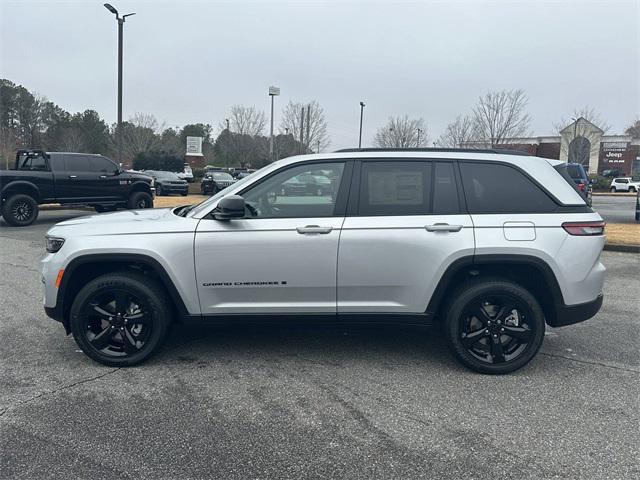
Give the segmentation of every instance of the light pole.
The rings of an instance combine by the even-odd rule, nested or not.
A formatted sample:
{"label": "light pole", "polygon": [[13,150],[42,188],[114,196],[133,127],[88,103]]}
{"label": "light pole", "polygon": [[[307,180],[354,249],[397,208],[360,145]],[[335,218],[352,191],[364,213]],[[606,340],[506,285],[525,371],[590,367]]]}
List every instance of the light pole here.
{"label": "light pole", "polygon": [[269,148],[271,162],[274,160],[274,97],[280,95],[280,87],[270,86],[269,89],[269,95],[271,98],[271,108],[270,131],[270,150]]}
{"label": "light pole", "polygon": [[363,110],[365,106],[365,103],[361,101],[360,104],[360,117],[359,134],[359,138],[358,147],[360,150],[361,146],[362,136],[363,116]]}
{"label": "light pole", "polygon": [[118,162],[122,164],[122,80],[123,58],[123,26],[126,19],[125,18],[136,14],[134,13],[130,13],[120,17],[118,11],[111,5],[105,2],[104,7],[116,16],[116,19],[118,23],[118,87],[117,110],[117,122]]}
{"label": "light pole", "polygon": [[420,146],[420,136],[422,132],[422,129],[418,128],[417,129],[417,143],[416,147],[419,148]]}
{"label": "light pole", "polygon": [[226,118],[225,121],[226,123],[226,127],[227,131],[230,131],[230,123],[228,118]]}

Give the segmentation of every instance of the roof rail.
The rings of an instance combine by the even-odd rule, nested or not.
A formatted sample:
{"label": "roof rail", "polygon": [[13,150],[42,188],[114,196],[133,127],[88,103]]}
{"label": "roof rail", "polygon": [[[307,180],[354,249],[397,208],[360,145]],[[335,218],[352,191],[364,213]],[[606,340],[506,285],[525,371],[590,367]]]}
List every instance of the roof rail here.
{"label": "roof rail", "polygon": [[529,153],[516,150],[493,148],[495,149],[480,149],[458,148],[359,148],[347,148],[338,150],[333,153],[344,153],[367,152],[396,152],[400,151],[405,152],[450,152],[455,153],[459,152],[466,153],[481,153],[502,154],[526,156],[531,156]]}

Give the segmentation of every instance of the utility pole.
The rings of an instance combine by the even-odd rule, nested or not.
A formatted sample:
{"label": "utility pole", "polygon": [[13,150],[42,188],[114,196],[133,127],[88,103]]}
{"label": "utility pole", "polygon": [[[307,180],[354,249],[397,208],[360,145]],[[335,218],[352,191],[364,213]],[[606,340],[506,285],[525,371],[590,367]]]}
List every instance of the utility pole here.
{"label": "utility pole", "polygon": [[118,82],[117,105],[117,132],[118,154],[118,163],[122,164],[122,85],[123,57],[123,26],[126,19],[125,18],[136,14],[134,13],[127,14],[120,17],[118,11],[111,5],[105,2],[104,7],[115,15],[118,23]]}
{"label": "utility pole", "polygon": [[358,148],[360,149],[361,148],[362,140],[362,136],[363,116],[363,110],[365,106],[365,103],[361,101],[360,104],[360,116],[359,135]]}
{"label": "utility pole", "polygon": [[311,107],[310,103],[307,107],[306,129],[306,136],[307,148],[305,148],[305,154],[307,149],[312,150],[310,134],[310,123]]}
{"label": "utility pole", "polygon": [[306,153],[304,151],[304,115],[305,117],[304,110],[304,105],[301,109],[301,113],[300,134],[300,153],[302,154]]}
{"label": "utility pole", "polygon": [[418,128],[417,131],[417,143],[416,147],[419,148],[420,146],[420,136],[422,132],[422,129]]}
{"label": "utility pole", "polygon": [[269,86],[269,95],[271,98],[271,107],[270,130],[270,137],[269,156],[271,161],[274,161],[274,101],[274,97],[280,95],[280,88],[273,86]]}
{"label": "utility pole", "polygon": [[226,118],[225,121],[226,123],[226,127],[227,131],[230,131],[230,122],[228,118]]}
{"label": "utility pole", "polygon": [[320,141],[318,138],[317,143],[317,153],[320,153]]}

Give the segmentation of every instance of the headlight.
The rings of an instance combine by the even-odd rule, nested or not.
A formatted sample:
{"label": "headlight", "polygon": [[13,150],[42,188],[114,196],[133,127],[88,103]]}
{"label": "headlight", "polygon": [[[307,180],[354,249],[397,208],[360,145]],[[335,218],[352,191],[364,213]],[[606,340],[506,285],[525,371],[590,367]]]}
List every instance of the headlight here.
{"label": "headlight", "polygon": [[53,237],[45,236],[46,242],[46,248],[47,252],[51,253],[55,253],[59,251],[62,247],[66,239],[58,237]]}

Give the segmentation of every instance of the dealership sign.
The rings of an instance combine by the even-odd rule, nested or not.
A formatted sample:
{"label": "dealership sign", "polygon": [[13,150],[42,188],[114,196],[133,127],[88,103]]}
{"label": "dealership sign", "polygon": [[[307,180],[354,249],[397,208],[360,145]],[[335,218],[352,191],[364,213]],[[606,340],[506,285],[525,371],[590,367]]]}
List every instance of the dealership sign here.
{"label": "dealership sign", "polygon": [[627,144],[623,142],[603,142],[602,147],[605,161],[610,164],[620,164],[624,163],[624,153],[627,149]]}
{"label": "dealership sign", "polygon": [[186,155],[195,156],[203,156],[202,151],[202,145],[203,137],[199,137],[187,136],[186,139]]}

